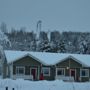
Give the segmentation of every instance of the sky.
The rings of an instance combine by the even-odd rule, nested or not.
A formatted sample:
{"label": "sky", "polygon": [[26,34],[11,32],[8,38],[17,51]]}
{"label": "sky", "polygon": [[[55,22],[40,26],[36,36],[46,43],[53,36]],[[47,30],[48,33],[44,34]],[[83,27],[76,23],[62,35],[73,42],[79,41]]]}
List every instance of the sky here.
{"label": "sky", "polygon": [[61,32],[64,31],[75,31],[86,32],[90,32],[90,0],[0,0],[0,25],[1,23],[1,22],[5,22],[7,25],[8,30],[11,30],[12,27],[18,29],[20,29],[22,27],[26,27],[26,30],[29,31],[36,30],[36,26],[39,19],[40,20],[42,21],[42,30],[46,31],[51,30],[49,31],[58,30]]}

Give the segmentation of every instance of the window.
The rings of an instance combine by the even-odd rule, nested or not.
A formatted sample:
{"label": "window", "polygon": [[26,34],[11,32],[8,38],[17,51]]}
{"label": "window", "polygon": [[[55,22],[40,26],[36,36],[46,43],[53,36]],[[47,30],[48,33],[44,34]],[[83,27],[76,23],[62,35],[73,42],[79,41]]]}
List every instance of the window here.
{"label": "window", "polygon": [[46,67],[43,67],[42,70],[44,76],[50,76],[50,68]]}
{"label": "window", "polygon": [[80,76],[83,77],[89,77],[89,70],[87,69],[81,69],[80,72]]}
{"label": "window", "polygon": [[63,68],[56,68],[56,75],[59,75],[64,76],[65,74],[65,69]]}
{"label": "window", "polygon": [[25,67],[16,67],[16,74],[19,75],[24,75],[25,71]]}

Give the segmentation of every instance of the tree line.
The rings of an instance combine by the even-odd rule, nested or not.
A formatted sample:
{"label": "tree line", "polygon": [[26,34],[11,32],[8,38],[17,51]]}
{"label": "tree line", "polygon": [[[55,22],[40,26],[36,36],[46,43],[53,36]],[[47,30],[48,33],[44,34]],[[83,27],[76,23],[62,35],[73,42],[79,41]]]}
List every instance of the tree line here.
{"label": "tree line", "polygon": [[88,54],[90,53],[90,33],[86,32],[82,33],[83,32],[64,32],[60,33],[59,31],[54,31],[47,33],[49,32],[42,31],[39,33],[29,32],[25,32],[21,30],[22,31],[16,31],[9,33],[6,34],[11,43],[11,45],[10,49],[19,50],[35,51],[46,52],[51,52],[66,53],[73,53]]}
{"label": "tree line", "polygon": [[1,31],[4,32],[4,33],[7,37],[9,42],[10,43],[6,44],[5,43],[2,45],[4,49],[16,50],[29,51],[33,51],[46,52],[50,52],[65,53],[71,53],[86,54],[90,54],[90,32],[74,32],[68,31],[70,32],[64,32],[66,31],[59,33],[61,32],[54,30],[56,31],[49,32],[43,31],[37,32],[37,33],[33,31],[29,32],[25,31],[25,27],[20,28],[20,30],[16,30],[13,28],[12,27],[11,32],[7,32],[6,24],[2,23],[1,27]]}

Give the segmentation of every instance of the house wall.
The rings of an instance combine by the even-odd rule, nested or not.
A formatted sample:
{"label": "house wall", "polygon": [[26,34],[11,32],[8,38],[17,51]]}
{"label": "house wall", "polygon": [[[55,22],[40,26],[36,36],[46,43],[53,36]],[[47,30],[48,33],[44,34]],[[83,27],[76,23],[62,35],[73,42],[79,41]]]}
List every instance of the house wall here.
{"label": "house wall", "polygon": [[[0,67],[2,70],[1,71],[3,71],[3,66],[1,58],[0,61]],[[3,78],[3,73],[1,72],[0,73],[2,73],[0,76],[0,78]]]}
{"label": "house wall", "polygon": [[[82,68],[82,65],[71,58],[69,58],[61,62],[56,64],[56,68],[65,68],[65,76],[70,76],[70,71],[71,69],[75,69],[76,71],[76,75],[75,80],[78,81],[79,81],[80,77],[80,68]],[[86,77],[85,79],[87,79]]]}
{"label": "house wall", "polygon": [[61,62],[56,64],[57,68],[58,66],[60,67],[64,67],[77,68],[81,68],[83,66],[74,60],[70,58],[67,59]]}
{"label": "house wall", "polygon": [[55,80],[55,66],[51,65],[53,66],[47,66],[43,65],[42,67],[49,67],[50,69],[50,76],[44,76],[44,79],[47,80]]}
{"label": "house wall", "polygon": [[[46,66],[41,64],[41,63],[28,56],[23,58],[19,60],[18,60],[13,63],[13,75],[16,75],[16,66],[24,66],[25,68],[25,75],[30,75],[30,68],[37,68],[37,75],[36,80],[38,80],[40,76],[41,72],[41,68],[43,67],[49,67],[50,69],[50,76],[44,76],[44,79],[47,80],[54,80],[55,78],[55,67],[53,66]],[[42,67],[40,66],[42,65]]]}
{"label": "house wall", "polygon": [[[65,76],[70,76],[70,71],[71,69],[75,69],[76,71],[76,79],[75,77],[76,81],[88,81],[90,76],[90,67],[89,70],[89,77],[80,77],[80,69],[85,67],[81,67],[83,66],[78,62],[77,62],[71,58],[69,58],[61,62],[57,63],[57,64],[52,66],[48,66],[42,65],[42,64],[38,61],[33,59],[32,57],[27,56],[23,58],[14,62],[13,63],[13,73],[12,71],[13,75],[16,75],[16,66],[24,66],[25,68],[25,75],[30,75],[30,68],[34,68],[32,67],[37,68],[37,75],[36,80],[40,80],[39,79],[41,73],[41,69],[43,67],[49,67],[50,69],[50,76],[44,76],[44,79],[47,80],[54,80],[56,75],[56,68],[65,68]],[[43,66],[41,68],[41,65]],[[68,67],[70,68],[67,68]],[[9,74],[10,76],[10,73]]]}
{"label": "house wall", "polygon": [[18,66],[18,65],[21,66],[19,65],[24,66],[37,66],[42,64],[39,62],[40,61],[35,60],[32,58],[28,56],[27,56],[23,58],[14,62],[13,65]]}
{"label": "house wall", "polygon": [[89,77],[81,77],[81,82],[85,82],[90,80],[90,68],[86,67],[82,67],[82,69],[89,69]]}
{"label": "house wall", "polygon": [[3,65],[3,78],[6,78],[7,76],[7,65],[6,61]]}
{"label": "house wall", "polygon": [[40,79],[39,78],[40,72],[39,68],[40,70],[41,63],[36,60],[35,60],[31,57],[27,56],[23,58],[14,62],[13,63],[13,75],[16,75],[16,67],[19,66],[24,66],[25,68],[25,75],[30,75],[30,68],[37,68],[37,75],[36,80]]}
{"label": "house wall", "polygon": [[6,60],[4,60],[0,59],[0,65],[1,73],[0,78],[6,78],[6,74],[7,70],[6,71],[7,64]]}
{"label": "house wall", "polygon": [[7,70],[7,76],[8,78],[12,78],[13,79],[12,75],[13,77],[13,63],[8,63],[7,68],[8,72]]}

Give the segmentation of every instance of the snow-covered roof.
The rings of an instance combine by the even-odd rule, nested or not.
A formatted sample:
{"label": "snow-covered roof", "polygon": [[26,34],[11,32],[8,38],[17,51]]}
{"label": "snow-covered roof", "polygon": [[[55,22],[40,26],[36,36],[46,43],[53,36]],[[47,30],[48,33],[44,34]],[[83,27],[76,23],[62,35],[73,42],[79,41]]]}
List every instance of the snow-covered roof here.
{"label": "snow-covered roof", "polygon": [[48,65],[53,65],[57,64],[57,63],[62,61],[69,57],[74,58],[74,60],[75,60],[85,66],[90,66],[90,55],[75,54],[71,54],[61,53],[54,53],[40,52],[35,52],[23,51],[19,51],[5,50],[5,53],[8,64],[9,63],[13,62],[27,55],[33,57],[33,58],[38,60],[39,61],[43,64]]}

